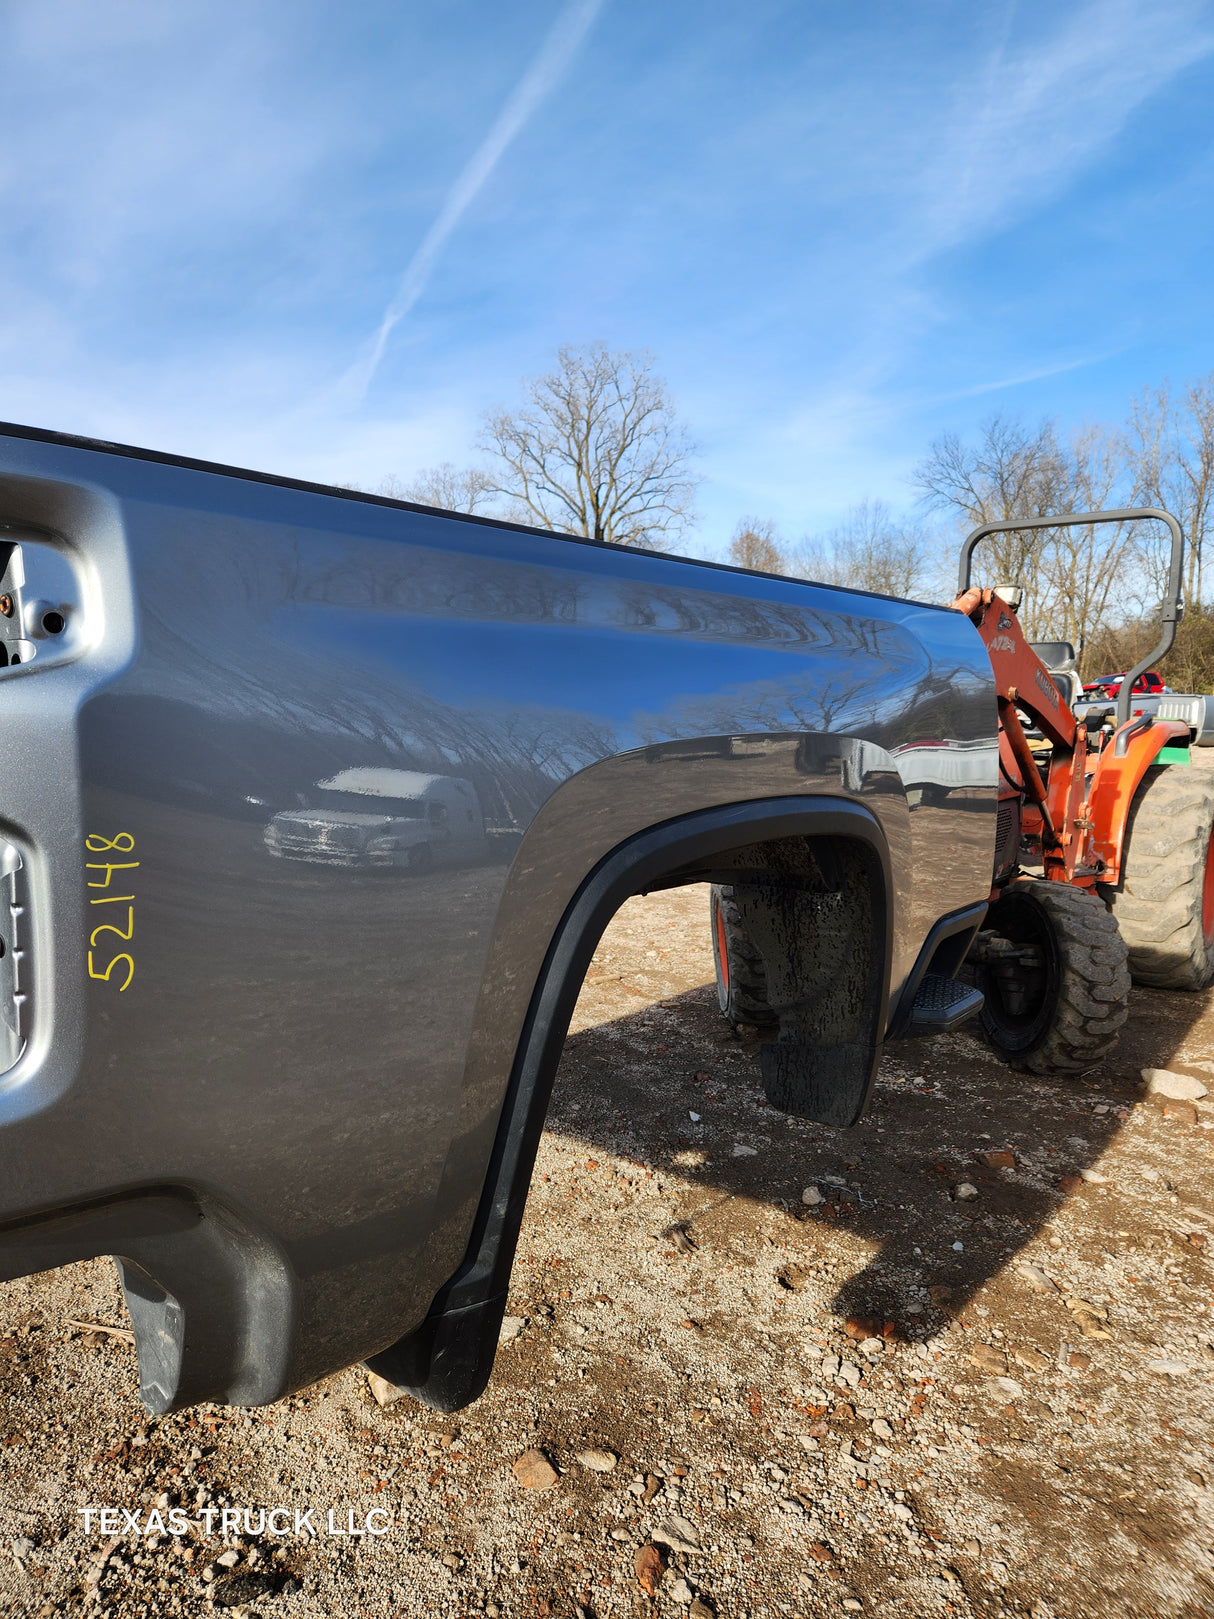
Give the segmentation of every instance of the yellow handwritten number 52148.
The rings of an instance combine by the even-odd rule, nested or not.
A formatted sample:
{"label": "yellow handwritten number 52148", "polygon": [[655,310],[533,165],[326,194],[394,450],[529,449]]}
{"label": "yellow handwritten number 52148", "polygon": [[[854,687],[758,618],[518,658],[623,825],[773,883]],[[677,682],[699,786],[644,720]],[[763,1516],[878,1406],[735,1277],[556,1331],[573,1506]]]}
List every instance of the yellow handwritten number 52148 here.
{"label": "yellow handwritten number 52148", "polygon": [[[101,972],[95,967],[93,957],[99,935],[110,931],[123,941],[131,942],[134,932],[134,895],[109,892],[115,872],[121,872],[128,883],[132,880],[125,875],[139,869],[139,860],[110,860],[86,862],[86,872],[105,874],[88,878],[86,888],[107,890],[102,896],[89,898],[90,906],[125,905],[127,909],[125,928],[115,923],[100,922],[89,934],[88,973],[91,978],[111,983],[118,983],[110,975],[124,963],[126,971],[124,980],[116,985],[120,992],[125,991],[132,981],[135,969],[133,956],[125,953],[115,956]],[[86,839],[86,849],[93,854],[132,854],[136,845],[133,834],[120,832],[110,839],[99,834],[90,834]]]}

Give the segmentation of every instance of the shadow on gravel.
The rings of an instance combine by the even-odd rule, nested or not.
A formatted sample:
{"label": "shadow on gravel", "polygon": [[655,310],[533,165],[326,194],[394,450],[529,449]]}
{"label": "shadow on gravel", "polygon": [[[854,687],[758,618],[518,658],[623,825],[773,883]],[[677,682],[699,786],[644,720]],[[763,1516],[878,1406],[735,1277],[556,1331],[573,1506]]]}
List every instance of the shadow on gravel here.
{"label": "shadow on gravel", "polygon": [[[758,1039],[735,1036],[720,1019],[712,989],[699,989],[569,1037],[554,1091],[548,1124],[602,1151],[622,1154],[705,1190],[701,1215],[729,1196],[781,1206],[806,1228],[846,1229],[875,1247],[869,1263],[842,1286],[833,1303],[838,1315],[894,1322],[900,1335],[921,1340],[940,1330],[985,1282],[1007,1265],[1069,1197],[1100,1196],[1099,1184],[1081,1180],[1116,1138],[1129,1109],[1143,1100],[1142,1067],[1170,1067],[1214,997],[1135,989],[1121,1046],[1104,1068],[1083,1078],[1041,1078],[1004,1068],[976,1036],[960,1033],[889,1046],[869,1114],[849,1132],[792,1120],[766,1105],[759,1076]],[[924,1278],[934,1291],[919,1313],[907,1309],[909,1278]],[[1194,1128],[1192,1105],[1169,1103],[1165,1108],[1178,1132]],[[804,1206],[802,1189],[817,1184],[827,1201],[815,1210]],[[979,1191],[971,1201],[956,1200],[955,1188],[966,1181]],[[986,1163],[987,1153],[1014,1155]],[[695,1213],[687,1233],[695,1242]],[[826,1177],[849,1183],[838,1189]]]}

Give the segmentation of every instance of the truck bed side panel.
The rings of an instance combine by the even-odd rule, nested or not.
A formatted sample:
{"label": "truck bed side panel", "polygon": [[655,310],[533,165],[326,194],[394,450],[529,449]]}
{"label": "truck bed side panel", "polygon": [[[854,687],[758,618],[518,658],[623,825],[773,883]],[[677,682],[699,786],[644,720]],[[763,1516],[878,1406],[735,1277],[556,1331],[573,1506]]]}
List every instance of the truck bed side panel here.
{"label": "truck bed side panel", "polygon": [[[994,838],[995,709],[989,665],[973,626],[957,614],[856,594],[58,443],[0,437],[0,522],[65,549],[82,579],[83,650],[68,664],[0,671],[0,704],[9,744],[0,760],[0,817],[28,858],[36,1034],[0,1087],[0,1262],[10,1274],[94,1252],[121,1252],[113,1210],[144,1200],[128,1250],[146,1270],[151,1242],[173,1274],[173,1228],[206,1223],[233,1256],[228,1288],[245,1289],[261,1350],[229,1357],[228,1395],[259,1400],[383,1347],[417,1321],[462,1254],[523,1018],[550,939],[580,881],[616,845],[654,823],[715,805],[815,793],[865,802],[884,827],[894,869],[894,990],[937,916],[986,897]],[[318,819],[314,843],[275,849],[274,823],[345,771],[418,773],[459,783],[476,821],[465,846],[444,838],[439,814],[419,865],[379,864],[359,804]],[[130,943],[94,931],[117,894],[134,896]]]}

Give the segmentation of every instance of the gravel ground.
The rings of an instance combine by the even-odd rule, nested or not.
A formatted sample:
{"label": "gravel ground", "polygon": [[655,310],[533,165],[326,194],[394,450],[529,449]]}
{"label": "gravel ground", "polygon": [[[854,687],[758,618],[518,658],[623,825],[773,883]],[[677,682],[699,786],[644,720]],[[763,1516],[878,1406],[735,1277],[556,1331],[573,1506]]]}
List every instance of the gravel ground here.
{"label": "gravel ground", "polygon": [[[594,1616],[690,1613],[692,1619],[849,1613],[1080,1616],[1214,1614],[1214,1323],[1210,1272],[1214,1095],[1191,1105],[1146,1098],[1140,1068],[1162,1066],[1214,1083],[1214,999],[1138,990],[1118,1058],[1086,1081],[1047,1082],[1009,1073],[965,1033],[891,1047],[869,1118],[845,1134],[787,1119],[763,1103],[754,1037],[732,1035],[715,1014],[705,888],[630,901],[605,935],[579,1002],[538,1163],[497,1372],[484,1398],[448,1419],[401,1400],[380,1406],[356,1369],[261,1412],[209,1407],[151,1422],[138,1402],[122,1297],[107,1261],[0,1286],[0,1594],[12,1614],[180,1614]],[[223,1535],[223,1507],[252,1515]],[[118,1521],[83,1518],[83,1507],[115,1509]]]}

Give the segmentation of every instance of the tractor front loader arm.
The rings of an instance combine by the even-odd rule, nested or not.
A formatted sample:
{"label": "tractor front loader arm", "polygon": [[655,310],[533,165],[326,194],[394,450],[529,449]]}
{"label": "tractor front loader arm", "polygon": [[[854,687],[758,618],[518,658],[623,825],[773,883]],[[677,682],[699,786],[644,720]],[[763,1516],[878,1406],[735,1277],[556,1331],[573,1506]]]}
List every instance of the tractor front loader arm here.
{"label": "tractor front loader arm", "polygon": [[[995,676],[1005,774],[1010,774],[1006,754],[1010,753],[1025,798],[1040,812],[1043,861],[1046,878],[1066,882],[1092,880],[1083,869],[1090,864],[1087,818],[1082,811],[1087,752],[1085,727],[1077,723],[1068,703],[1024,635],[1015,609],[992,590],[969,587],[951,605],[969,616],[985,643]],[[1043,780],[1017,712],[1022,710],[1054,747],[1047,782]]]}

